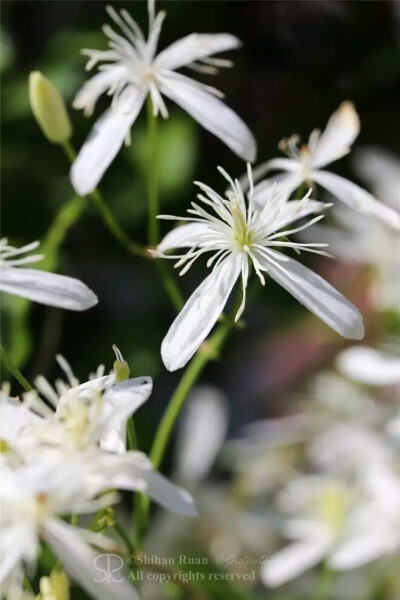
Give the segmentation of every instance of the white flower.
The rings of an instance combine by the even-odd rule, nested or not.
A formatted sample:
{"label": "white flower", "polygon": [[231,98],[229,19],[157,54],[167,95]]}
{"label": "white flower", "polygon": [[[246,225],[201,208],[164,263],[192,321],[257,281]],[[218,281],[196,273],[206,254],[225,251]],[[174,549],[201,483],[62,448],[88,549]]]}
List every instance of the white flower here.
{"label": "white flower", "polygon": [[[22,580],[25,564],[30,570],[35,566],[40,541],[44,540],[51,546],[57,556],[62,562],[67,573],[95,599],[110,600],[114,598],[131,599],[139,598],[136,591],[129,583],[126,576],[122,576],[106,584],[100,582],[95,560],[98,555],[90,546],[88,542],[96,544],[97,536],[71,526],[60,518],[65,515],[97,512],[100,507],[105,505],[105,497],[102,502],[95,498],[98,491],[85,464],[78,460],[65,460],[62,464],[57,460],[46,459],[30,465],[13,470],[2,464],[2,484],[0,492],[1,506],[2,543],[0,559],[0,581],[4,594],[9,589],[22,588]],[[106,542],[115,547],[113,542],[102,536],[99,541],[103,547]]]}
{"label": "white flower", "polygon": [[[224,199],[204,183],[195,182],[202,192],[198,197],[205,207],[193,202],[189,212],[191,216],[184,219],[190,223],[171,231],[159,245],[156,255],[168,258],[180,258],[175,267],[183,267],[181,274],[185,273],[199,256],[207,252],[213,253],[206,266],[214,265],[212,272],[194,292],[172,325],[162,343],[161,352],[164,363],[170,371],[184,366],[193,355],[210,331],[223,310],[236,281],[242,277],[243,299],[236,316],[237,321],[244,310],[249,271],[252,265],[262,284],[266,283],[263,272],[270,276],[310,310],[341,335],[348,338],[359,339],[364,335],[362,318],[357,309],[322,278],[300,263],[274,249],[290,248],[327,255],[321,248],[327,244],[300,244],[286,240],[287,235],[305,229],[323,217],[315,217],[304,225],[293,228],[288,227],[293,222],[323,208],[322,204],[308,199],[310,191],[303,200],[288,202],[272,188],[262,210],[256,210],[251,198],[247,204],[238,180],[233,181],[220,167],[220,170],[231,186]],[[189,246],[188,253],[176,256],[167,256],[163,254],[169,248]],[[181,220],[181,217],[161,216],[161,218]],[[251,170],[249,165],[249,179],[251,188]]]}
{"label": "white flower", "polygon": [[396,230],[400,230],[400,213],[383,203],[378,201],[369,193],[352,182],[338,175],[326,171],[323,167],[347,154],[350,150],[351,145],[359,133],[360,125],[358,116],[351,102],[344,102],[331,117],[324,131],[315,130],[311,133],[308,143],[299,147],[299,136],[294,136],[280,143],[280,148],[288,154],[288,158],[277,158],[268,161],[254,171],[255,179],[259,180],[265,173],[276,169],[285,172],[262,181],[255,187],[255,202],[262,207],[265,192],[276,182],[283,187],[287,198],[304,182],[310,186],[315,182],[351,208],[363,213],[377,217]]}
{"label": "white flower", "polygon": [[371,268],[371,298],[375,307],[380,310],[393,310],[400,311],[400,281],[398,275],[400,271],[400,237],[399,232],[380,221],[344,208],[334,207],[333,214],[339,226],[316,226],[310,229],[308,239],[317,242],[323,240],[329,243],[330,248],[337,257],[361,264],[368,264]]}
{"label": "white flower", "polygon": [[156,56],[157,45],[165,12],[154,14],[154,1],[148,3],[149,9],[149,35],[146,41],[140,28],[125,9],[119,13],[109,6],[106,11],[120,30],[119,34],[106,24],[102,29],[109,40],[109,49],[105,51],[83,50],[90,57],[87,67],[87,71],[100,62],[99,72],[85,84],[74,100],[74,107],[85,111],[87,115],[91,114],[99,96],[105,93],[113,97],[111,108],[97,121],[92,132],[82,148],[71,170],[71,181],[78,194],[84,195],[93,190],[118,152],[124,141],[130,139],[130,129],[137,117],[147,96],[151,98],[154,116],[169,117],[162,94],[174,101],[185,110],[205,128],[218,137],[230,148],[245,160],[254,161],[256,154],[256,144],[252,134],[244,123],[234,112],[218,99],[223,94],[175,71],[183,67],[188,67],[201,72],[214,73],[221,67],[231,65],[230,61],[210,58],[213,54],[238,47],[241,41],[229,34],[191,34],[177,41]]}
{"label": "white flower", "polygon": [[[337,358],[337,366],[342,373],[355,381],[374,386],[381,386],[400,385],[400,352],[391,352],[372,348],[365,346],[353,346],[341,352]],[[400,350],[400,344],[397,349]]]}
{"label": "white flower", "polygon": [[[24,463],[32,464],[44,457],[52,456],[61,462],[77,455],[103,489],[116,488],[144,492],[166,509],[192,517],[196,512],[192,498],[186,491],[174,485],[154,470],[151,461],[143,453],[135,451],[126,452],[126,420],[149,398],[152,388],[151,377],[140,377],[116,382],[116,373],[96,378],[80,386],[65,359],[57,358],[67,374],[70,386],[58,380],[54,388],[40,375],[35,382],[37,391],[28,392],[23,395],[25,408],[31,406],[36,414],[36,421],[27,420],[26,425],[18,427],[18,437],[8,444],[6,458],[11,464],[18,456]],[[2,413],[2,429],[6,436],[16,412],[9,408]],[[54,408],[54,412],[40,404],[38,393]]]}
{"label": "white flower", "polygon": [[293,540],[291,544],[269,557],[262,567],[260,573],[262,581],[268,586],[277,587],[299,576],[325,559],[329,559],[347,528],[355,498],[354,490],[339,479],[313,475],[306,475],[298,478],[289,483],[278,499],[278,505],[281,511],[290,515],[284,523],[284,532],[286,537]]}
{"label": "white flower", "polygon": [[334,569],[343,570],[354,569],[386,556],[397,557],[400,547],[400,478],[392,469],[383,468],[379,471],[372,471],[369,482],[369,500],[361,505],[356,514],[351,528],[336,549],[330,560],[330,564]]}
{"label": "white flower", "polygon": [[98,302],[97,296],[82,282],[73,278],[36,269],[24,268],[18,268],[41,260],[44,256],[35,254],[36,255],[21,256],[39,247],[39,242],[34,242],[18,249],[9,245],[7,239],[3,237],[0,241],[0,291],[17,295],[42,304],[73,310],[80,311],[90,308]]}

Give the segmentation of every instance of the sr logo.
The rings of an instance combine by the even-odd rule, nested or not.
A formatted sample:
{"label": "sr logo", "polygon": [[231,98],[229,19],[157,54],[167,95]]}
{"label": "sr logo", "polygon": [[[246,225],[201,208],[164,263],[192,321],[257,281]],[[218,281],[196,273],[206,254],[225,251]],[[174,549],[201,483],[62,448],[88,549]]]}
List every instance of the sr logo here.
{"label": "sr logo", "polygon": [[99,578],[93,578],[94,581],[100,583],[118,583],[123,581],[126,578],[122,576],[119,577],[114,574],[118,573],[122,569],[124,565],[124,561],[119,555],[106,553],[108,554],[101,554],[96,557],[93,562],[95,569],[99,571],[103,575]]}

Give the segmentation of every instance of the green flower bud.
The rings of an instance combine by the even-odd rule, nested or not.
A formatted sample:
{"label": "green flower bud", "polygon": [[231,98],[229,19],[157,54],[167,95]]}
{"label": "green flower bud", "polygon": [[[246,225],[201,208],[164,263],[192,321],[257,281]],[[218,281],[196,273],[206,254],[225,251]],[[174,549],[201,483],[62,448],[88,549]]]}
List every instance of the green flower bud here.
{"label": "green flower bud", "polygon": [[63,571],[52,571],[49,577],[43,576],[40,580],[40,594],[39,598],[42,600],[70,600],[69,580]]}
{"label": "green flower bud", "polygon": [[63,100],[58,90],[42,73],[36,71],[30,73],[29,80],[29,93],[31,106],[35,117],[45,137],[51,142],[57,144],[62,144],[66,142],[70,139],[72,132],[72,126]]}

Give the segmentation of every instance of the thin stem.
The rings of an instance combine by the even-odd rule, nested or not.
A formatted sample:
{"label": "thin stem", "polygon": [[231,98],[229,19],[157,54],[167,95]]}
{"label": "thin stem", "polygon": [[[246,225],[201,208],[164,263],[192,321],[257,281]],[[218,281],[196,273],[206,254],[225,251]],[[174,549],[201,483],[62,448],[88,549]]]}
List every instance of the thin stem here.
{"label": "thin stem", "polygon": [[312,596],[312,600],[330,600],[332,596],[332,592],[336,579],[336,572],[333,570],[325,563],[322,567],[320,575],[318,579]]}
{"label": "thin stem", "polygon": [[[147,256],[146,249],[139,244],[131,240],[129,236],[125,232],[119,225],[111,211],[97,188],[88,195],[94,203],[102,218],[107,228],[117,241],[127,249],[130,254],[141,256]],[[71,164],[75,160],[76,156],[75,150],[70,142],[66,142],[62,147]]]}
{"label": "thin stem", "polygon": [[157,172],[157,164],[158,160],[157,149],[157,120],[152,111],[152,102],[149,96],[147,103],[148,148],[147,181],[148,205],[148,241],[149,245],[155,247],[158,243],[160,238],[159,227],[159,223],[157,216],[159,213],[159,192]]}
{"label": "thin stem", "polygon": [[[216,358],[224,343],[228,335],[235,324],[233,317],[226,317],[211,337],[204,342],[186,369],[171,399],[163,416],[155,436],[150,454],[151,459],[155,469],[159,469],[169,440],[173,429],[183,406],[193,386],[210,360]],[[141,500],[142,532],[145,532],[147,528],[149,507],[150,502],[148,496],[141,494]],[[237,312],[234,308],[233,315]]]}
{"label": "thin stem", "polygon": [[124,543],[127,550],[129,554],[134,554],[134,548],[129,538],[124,529],[117,520],[113,525],[113,526],[115,530],[118,534],[121,539]]}
{"label": "thin stem", "polygon": [[25,391],[29,391],[33,389],[27,380],[15,365],[1,344],[0,346],[0,353],[1,361],[5,366],[8,370],[15,378],[20,384]]}

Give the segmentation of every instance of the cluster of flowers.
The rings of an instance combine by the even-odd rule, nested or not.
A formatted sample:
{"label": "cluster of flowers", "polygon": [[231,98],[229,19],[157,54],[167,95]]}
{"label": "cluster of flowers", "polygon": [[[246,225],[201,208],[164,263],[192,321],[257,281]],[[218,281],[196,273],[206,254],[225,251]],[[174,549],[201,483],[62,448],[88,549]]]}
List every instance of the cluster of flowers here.
{"label": "cluster of flowers", "polygon": [[[106,376],[102,365],[88,382],[79,385],[64,357],[57,357],[68,381],[57,380],[53,388],[41,375],[35,380],[35,388],[23,394],[21,399],[10,397],[5,384],[0,396],[2,485],[0,493],[2,537],[0,580],[4,596],[9,599],[22,597],[24,569],[33,574],[42,541],[46,542],[53,550],[70,576],[96,599],[137,598],[136,592],[126,579],[120,578],[109,585],[100,584],[94,561],[99,552],[121,552],[116,543],[106,537],[74,525],[74,516],[95,513],[94,524],[95,530],[105,508],[119,500],[115,490],[127,490],[145,493],[163,507],[183,515],[192,516],[197,513],[192,499],[188,493],[170,483],[153,469],[151,462],[142,452],[126,449],[126,423],[131,416],[150,396],[152,389],[151,377],[129,378],[129,368],[116,347],[116,359],[112,372]],[[62,519],[69,514],[72,518],[70,525]]]}
{"label": "cluster of flowers", "polygon": [[[172,371],[183,367],[197,351],[221,315],[237,281],[241,280],[241,293],[233,317],[237,321],[244,311],[249,277],[253,270],[263,286],[268,275],[335,331],[345,338],[360,339],[364,336],[363,319],[356,307],[317,274],[281,251],[291,249],[327,256],[327,239],[338,255],[372,264],[381,281],[373,293],[377,303],[399,310],[398,267],[399,254],[392,250],[399,243],[400,205],[391,185],[375,191],[382,202],[352,182],[324,169],[327,165],[348,153],[361,128],[353,104],[345,101],[331,117],[323,133],[315,130],[303,146],[295,135],[280,144],[289,157],[272,159],[252,171],[257,149],[254,138],[242,120],[220,100],[222,93],[176,72],[182,66],[210,74],[231,63],[210,57],[215,53],[240,46],[235,36],[191,34],[155,55],[165,12],[155,13],[154,2],[149,1],[149,38],[125,10],[106,9],[119,32],[106,24],[103,29],[110,42],[107,51],[87,50],[89,69],[100,63],[98,73],[87,82],[76,97],[73,105],[90,115],[103,92],[113,97],[111,106],[95,125],[72,166],[71,182],[79,196],[92,192],[125,141],[129,143],[131,128],[148,95],[155,115],[169,116],[162,95],[172,99],[248,163],[247,176],[236,180],[219,168],[229,187],[222,196],[203,183],[196,182],[199,192],[184,218],[160,214],[160,218],[187,222],[171,230],[151,253],[156,258],[175,259],[182,276],[201,255],[209,253],[207,266],[213,269],[186,302],[161,343],[163,364]],[[117,348],[114,370],[107,376],[102,369],[86,383],[79,384],[65,360],[58,358],[68,380],[51,386],[42,376],[20,399],[12,398],[6,385],[1,393],[2,547],[0,578],[7,598],[30,596],[23,586],[24,566],[33,569],[43,540],[53,549],[68,573],[94,598],[136,598],[136,590],[124,579],[102,586],[93,574],[94,549],[118,552],[115,542],[76,525],[76,515],[101,512],[116,500],[115,490],[142,491],[171,511],[186,515],[196,514],[191,496],[159,475],[144,454],[126,448],[126,422],[149,396],[153,385],[149,376],[130,380],[128,367]],[[381,412],[376,406],[376,423],[355,422],[351,395],[347,406],[337,406],[342,392],[329,384],[332,394],[331,419],[319,418],[317,406],[311,416],[260,425],[256,430],[276,431],[274,453],[286,455],[275,471],[270,453],[271,442],[261,448],[262,482],[269,494],[277,479],[282,486],[285,472],[292,478],[277,505],[292,516],[285,518],[285,533],[296,541],[264,564],[260,575],[268,585],[279,585],[325,558],[334,569],[351,568],[398,549],[400,486],[394,450],[383,437]],[[39,245],[35,242],[17,250],[4,239],[0,243],[0,290],[41,303],[71,310],[86,310],[97,303],[97,297],[82,281],[24,266],[42,258],[28,253]],[[190,485],[203,478],[224,437],[224,410],[218,401],[217,417],[208,422],[205,452],[204,439],[193,431],[187,435],[178,473]],[[58,144],[72,135],[64,109],[54,110],[59,100],[46,95],[42,78],[34,76],[33,110],[46,135]],[[316,225],[329,205],[311,198],[313,184],[318,184],[346,206],[333,211],[348,230]],[[258,444],[253,445],[249,456],[240,443],[235,464],[250,482],[253,469],[258,469]],[[392,172],[380,180],[393,181],[399,172],[369,154],[360,157],[359,167],[369,178],[382,169]],[[286,451],[293,444],[300,445],[315,472],[299,477],[294,462],[288,465]],[[253,530],[266,531],[252,514],[244,524],[238,519],[235,525],[250,544]],[[210,497],[215,515],[220,505],[218,493]],[[399,432],[398,421],[390,421],[385,431]],[[386,371],[398,378],[398,359]],[[306,191],[301,199],[292,199],[299,187]],[[221,523],[227,520],[226,506],[220,511]],[[382,257],[382,238],[390,250]],[[312,442],[303,443],[312,428]],[[256,490],[256,497],[264,495],[264,488]],[[62,519],[71,514],[71,525]],[[270,170],[283,171],[270,177]],[[298,452],[288,452],[297,461]],[[377,509],[382,518],[374,519]],[[297,234],[299,241],[288,239]]]}
{"label": "cluster of flowers", "polygon": [[[313,376],[303,394],[290,398],[290,416],[254,422],[246,426],[239,438],[225,442],[228,425],[228,402],[223,393],[215,387],[201,386],[191,396],[180,428],[175,463],[175,477],[194,494],[200,516],[189,525],[173,515],[165,513],[156,521],[147,541],[147,551],[167,556],[195,549],[237,575],[254,573],[255,577],[241,578],[244,585],[260,583],[270,588],[286,585],[285,592],[299,598],[317,588],[320,572],[312,568],[324,563],[329,572],[338,574],[333,598],[372,597],[376,585],[385,586],[386,597],[397,598],[400,588],[396,560],[400,547],[399,523],[400,515],[400,347],[398,339],[379,350],[364,346],[349,347],[337,356],[335,369],[324,370]],[[234,480],[228,484],[208,477],[217,455],[219,467],[231,470]],[[149,582],[144,590],[147,599],[160,598],[160,590]]]}

